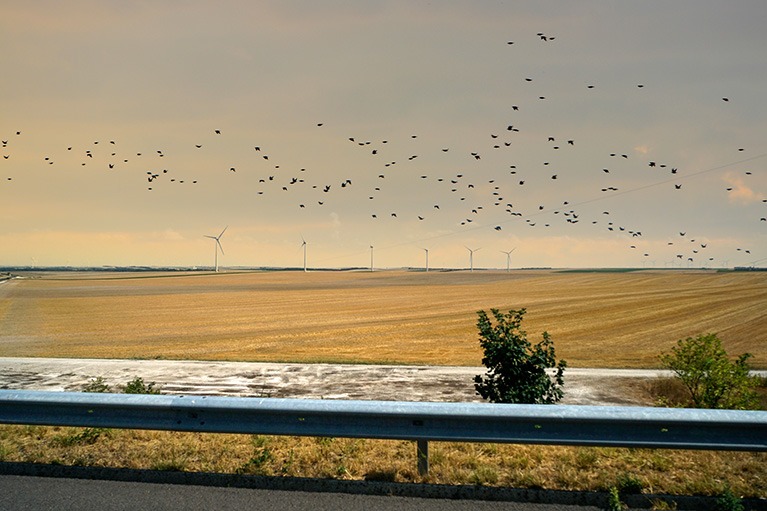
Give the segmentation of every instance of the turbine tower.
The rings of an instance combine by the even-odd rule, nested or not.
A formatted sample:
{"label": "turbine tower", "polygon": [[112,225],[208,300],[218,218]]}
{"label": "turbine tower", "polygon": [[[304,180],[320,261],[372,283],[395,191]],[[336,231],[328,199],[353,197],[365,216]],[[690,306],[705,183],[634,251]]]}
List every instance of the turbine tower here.
{"label": "turbine tower", "polygon": [[373,258],[373,249],[374,249],[373,245],[370,245],[370,271],[372,272],[374,271]]}
{"label": "turbine tower", "polygon": [[303,271],[307,273],[307,243],[303,237],[302,235],[301,237],[302,241],[303,255]]}
{"label": "turbine tower", "polygon": [[473,256],[474,252],[475,252],[481,249],[480,248],[472,249],[465,247],[469,252],[470,254],[470,272],[473,272]]}
{"label": "turbine tower", "polygon": [[506,262],[506,272],[508,273],[510,270],[510,254],[516,250],[516,247],[509,251],[501,251],[501,252],[506,254],[507,255]]}
{"label": "turbine tower", "polygon": [[425,251],[425,260],[426,258],[425,267],[425,271],[428,272],[429,270],[429,249],[425,248],[422,249]]}
{"label": "turbine tower", "polygon": [[214,266],[215,272],[218,272],[218,250],[220,249],[223,256],[224,253],[223,248],[220,242],[220,238],[221,238],[228,227],[227,225],[222,232],[217,236],[203,235],[206,237],[215,240],[214,251],[215,251],[214,262]]}

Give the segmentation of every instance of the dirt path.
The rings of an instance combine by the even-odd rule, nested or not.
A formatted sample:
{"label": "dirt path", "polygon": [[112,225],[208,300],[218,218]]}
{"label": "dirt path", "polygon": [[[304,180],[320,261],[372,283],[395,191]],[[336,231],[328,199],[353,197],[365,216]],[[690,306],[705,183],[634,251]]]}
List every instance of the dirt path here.
{"label": "dirt path", "polygon": [[[472,377],[483,372],[483,367],[451,367],[306,364],[148,360],[57,359],[45,358],[8,358],[0,358],[0,388],[57,391],[76,391],[93,378],[101,377],[112,386],[122,385],[138,376],[146,382],[157,382],[165,393],[174,394],[289,397],[298,398],[463,402],[481,400],[474,392]],[[566,371],[564,404],[593,405],[649,405],[648,398],[642,391],[642,382],[668,373],[651,370],[584,369],[573,368]]]}

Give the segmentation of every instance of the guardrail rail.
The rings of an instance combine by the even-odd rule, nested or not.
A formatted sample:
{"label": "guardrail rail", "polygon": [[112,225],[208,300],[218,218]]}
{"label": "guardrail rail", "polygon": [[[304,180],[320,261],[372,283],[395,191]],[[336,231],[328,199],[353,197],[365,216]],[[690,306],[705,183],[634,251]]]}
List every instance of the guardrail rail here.
{"label": "guardrail rail", "polygon": [[428,441],[446,441],[681,449],[702,450],[767,451],[767,411],[751,411],[598,406],[368,401],[222,397],[182,395],[142,395],[0,390],[0,423],[183,431],[196,432],[411,440],[416,442],[419,473],[428,473]]}

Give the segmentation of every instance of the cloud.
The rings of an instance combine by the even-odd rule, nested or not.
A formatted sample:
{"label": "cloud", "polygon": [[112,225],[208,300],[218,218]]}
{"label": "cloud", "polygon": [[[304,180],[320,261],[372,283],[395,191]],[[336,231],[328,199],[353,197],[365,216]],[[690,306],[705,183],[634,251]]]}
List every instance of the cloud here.
{"label": "cloud", "polygon": [[634,151],[642,154],[646,154],[650,152],[650,148],[648,146],[644,145],[642,145],[634,147]]}
{"label": "cloud", "polygon": [[759,202],[765,198],[763,194],[755,192],[744,183],[742,177],[734,174],[732,172],[728,172],[723,177],[723,181],[729,185],[728,188],[730,202],[735,202],[743,204],[749,204]]}

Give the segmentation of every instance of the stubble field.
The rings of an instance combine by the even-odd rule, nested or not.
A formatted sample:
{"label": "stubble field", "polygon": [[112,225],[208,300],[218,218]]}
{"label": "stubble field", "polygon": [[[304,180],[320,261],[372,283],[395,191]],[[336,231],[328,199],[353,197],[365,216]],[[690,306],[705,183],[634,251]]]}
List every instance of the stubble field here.
{"label": "stubble field", "polygon": [[658,367],[658,353],[669,350],[678,339],[710,332],[718,333],[730,355],[750,351],[753,368],[767,368],[767,272],[644,271],[628,272],[565,272],[543,271],[489,272],[271,272],[207,274],[41,274],[0,284],[0,356],[116,358],[155,358],[213,360],[381,363],[479,366],[481,362],[476,326],[476,310],[527,308],[523,325],[531,341],[538,342],[543,331],[550,332],[559,357],[576,367]]}

